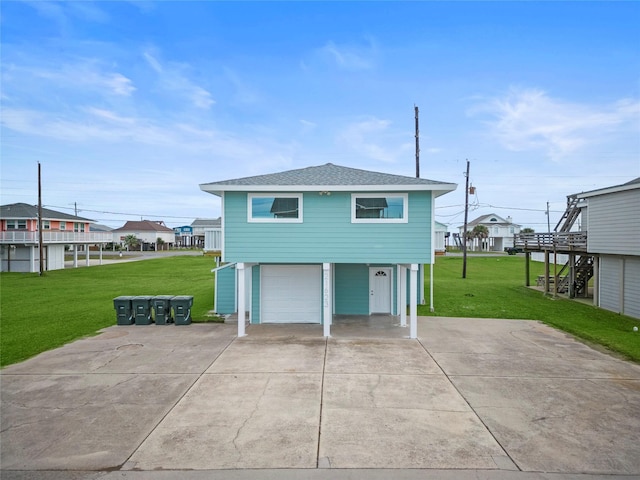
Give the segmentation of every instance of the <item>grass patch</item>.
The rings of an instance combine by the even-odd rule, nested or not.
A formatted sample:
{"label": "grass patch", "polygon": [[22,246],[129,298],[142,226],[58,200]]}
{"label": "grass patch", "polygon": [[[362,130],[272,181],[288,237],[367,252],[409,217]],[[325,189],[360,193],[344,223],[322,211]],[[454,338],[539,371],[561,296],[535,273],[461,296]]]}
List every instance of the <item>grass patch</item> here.
{"label": "grass patch", "polygon": [[112,299],[121,295],[194,295],[192,314],[193,321],[209,321],[207,314],[213,307],[214,276],[210,271],[215,265],[211,258],[200,256],[176,256],[144,261],[51,271],[40,277],[36,274],[12,273],[0,273],[1,288],[0,305],[0,365],[3,366],[21,361],[47,350],[58,347],[80,337],[94,334],[98,330],[117,323]]}
{"label": "grass patch", "polygon": [[[38,274],[0,273],[1,290],[0,303],[0,366],[21,361],[47,350],[53,349],[116,323],[113,298],[122,295],[194,295],[193,321],[211,321],[207,314],[213,307],[214,276],[209,272],[214,266],[213,258],[202,256],[179,256],[117,264],[52,271],[39,278]],[[438,257],[434,269],[435,312],[431,313],[428,306],[418,306],[419,315],[486,318],[528,319],[539,320],[593,343],[600,345],[640,363],[640,334],[632,331],[633,325],[640,325],[639,320],[566,299],[546,297],[540,292],[524,287],[524,257],[503,255],[494,257],[468,257],[467,279],[461,279],[462,257]],[[544,272],[542,263],[532,262],[531,279]],[[429,288],[427,271],[427,293]]]}
{"label": "grass patch", "polygon": [[[640,325],[640,320],[560,297],[555,298],[525,287],[525,266],[523,256],[503,256],[497,257],[470,257],[467,261],[467,279],[462,279],[462,257],[438,257],[434,269],[434,294],[435,312],[429,312],[429,306],[418,306],[418,314],[428,316],[522,319],[539,320],[589,342],[601,345],[634,361],[640,362],[640,333],[633,333],[633,325]],[[544,273],[544,265],[540,262],[531,262],[531,279]],[[427,268],[426,291],[429,289]]]}

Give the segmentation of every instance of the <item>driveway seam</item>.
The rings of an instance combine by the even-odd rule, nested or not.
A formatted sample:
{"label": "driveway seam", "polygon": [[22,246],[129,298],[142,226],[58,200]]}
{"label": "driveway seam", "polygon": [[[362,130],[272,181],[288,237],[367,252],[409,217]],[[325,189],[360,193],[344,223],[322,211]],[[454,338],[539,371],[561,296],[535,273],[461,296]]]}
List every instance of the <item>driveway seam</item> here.
{"label": "driveway seam", "polygon": [[217,360],[229,347],[238,337],[231,337],[231,339],[223,349],[221,349],[209,365],[204,368],[200,374],[188,374],[196,376],[193,382],[186,388],[184,393],[173,403],[167,411],[153,427],[136,447],[132,451],[125,461],[116,469],[121,471],[126,464],[127,464],[140,448],[157,429],[167,417],[175,408],[180,401],[191,391],[194,386],[206,373]]}
{"label": "driveway seam", "polygon": [[504,453],[518,470],[519,471],[523,471],[516,461],[512,457],[500,441],[493,433],[475,409],[469,402],[462,392],[458,388],[446,372],[435,358],[431,354],[418,337],[416,340],[437,366],[442,372],[452,386],[468,406],[487,431],[500,447]]}
{"label": "driveway seam", "polygon": [[316,458],[316,469],[320,468],[320,452],[321,446],[322,424],[323,403],[324,391],[324,381],[325,377],[327,356],[328,348],[328,343],[329,337],[325,337],[325,348],[323,360],[322,375],[321,374],[320,396],[319,416],[318,431],[318,436]]}

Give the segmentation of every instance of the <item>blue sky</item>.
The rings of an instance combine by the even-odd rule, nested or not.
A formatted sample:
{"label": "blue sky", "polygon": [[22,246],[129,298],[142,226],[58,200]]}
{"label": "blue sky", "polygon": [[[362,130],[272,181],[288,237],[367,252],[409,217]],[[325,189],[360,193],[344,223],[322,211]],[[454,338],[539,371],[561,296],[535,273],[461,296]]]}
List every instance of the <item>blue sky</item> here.
{"label": "blue sky", "polygon": [[1,147],[1,203],[37,203],[37,161],[42,165],[43,204],[50,208],[84,216],[113,227],[141,218],[164,220],[170,227],[188,224],[197,217],[219,217],[219,199],[200,190],[198,184],[327,163],[410,176],[415,176],[414,104],[420,108],[421,177],[459,184],[457,191],[438,198],[436,219],[455,228],[463,222],[466,158],[471,162],[470,180],[477,192],[470,197],[470,219],[492,212],[539,231],[547,231],[546,203],[550,201],[552,229],[560,216],[568,194],[619,184],[640,176],[640,2],[288,2],[4,1],[0,12],[2,80]]}

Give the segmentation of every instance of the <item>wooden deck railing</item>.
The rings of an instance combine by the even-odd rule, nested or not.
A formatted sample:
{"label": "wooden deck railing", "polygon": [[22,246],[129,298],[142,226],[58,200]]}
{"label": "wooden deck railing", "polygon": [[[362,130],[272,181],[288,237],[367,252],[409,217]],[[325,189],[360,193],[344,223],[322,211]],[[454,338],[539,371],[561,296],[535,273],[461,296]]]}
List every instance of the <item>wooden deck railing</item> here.
{"label": "wooden deck railing", "polygon": [[527,251],[537,251],[554,250],[567,252],[568,251],[579,251],[586,252],[587,246],[587,231],[581,232],[559,232],[533,233],[515,234],[514,239],[515,247],[523,249]]}

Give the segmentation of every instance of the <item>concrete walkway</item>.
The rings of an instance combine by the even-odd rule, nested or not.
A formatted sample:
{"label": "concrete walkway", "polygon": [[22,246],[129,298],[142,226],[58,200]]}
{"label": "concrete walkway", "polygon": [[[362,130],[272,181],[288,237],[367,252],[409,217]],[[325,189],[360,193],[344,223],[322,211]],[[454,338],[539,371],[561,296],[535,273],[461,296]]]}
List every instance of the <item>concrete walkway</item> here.
{"label": "concrete walkway", "polygon": [[639,478],[640,474],[640,366],[600,353],[539,322],[420,317],[418,341],[405,338],[408,333],[391,317],[369,319],[370,325],[338,318],[329,339],[323,338],[321,325],[249,325],[246,337],[237,339],[234,325],[194,324],[187,326],[113,326],[98,334],[1,370],[1,479],[173,479],[324,478],[547,479]]}

